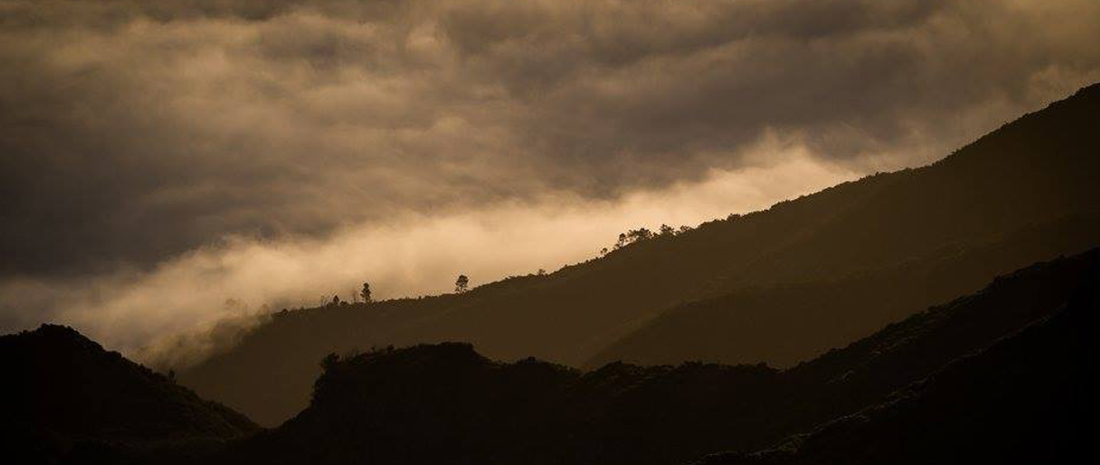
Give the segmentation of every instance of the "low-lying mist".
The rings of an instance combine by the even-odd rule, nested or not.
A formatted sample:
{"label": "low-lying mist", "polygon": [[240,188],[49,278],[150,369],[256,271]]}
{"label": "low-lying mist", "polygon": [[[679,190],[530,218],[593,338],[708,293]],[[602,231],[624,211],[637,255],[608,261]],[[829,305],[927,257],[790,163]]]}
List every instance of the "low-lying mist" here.
{"label": "low-lying mist", "polygon": [[457,274],[469,275],[472,286],[543,269],[552,272],[561,266],[597,257],[601,248],[611,246],[620,232],[641,226],[655,229],[662,224],[694,226],[703,221],[765,208],[780,200],[808,193],[858,176],[853,168],[820,161],[796,146],[774,147],[763,165],[731,171],[713,171],[703,180],[651,191],[640,191],[615,200],[593,200],[565,194],[542,197],[536,202],[510,202],[467,211],[413,214],[380,223],[355,224],[325,238],[286,238],[275,241],[233,236],[158,264],[151,271],[121,270],[103,276],[57,279],[15,279],[0,283],[0,323],[5,331],[29,328],[43,322],[67,323],[111,348],[149,364],[178,366],[197,359],[264,314],[284,308],[311,307],[337,296],[349,301],[365,280],[370,283],[376,300],[451,292]]}

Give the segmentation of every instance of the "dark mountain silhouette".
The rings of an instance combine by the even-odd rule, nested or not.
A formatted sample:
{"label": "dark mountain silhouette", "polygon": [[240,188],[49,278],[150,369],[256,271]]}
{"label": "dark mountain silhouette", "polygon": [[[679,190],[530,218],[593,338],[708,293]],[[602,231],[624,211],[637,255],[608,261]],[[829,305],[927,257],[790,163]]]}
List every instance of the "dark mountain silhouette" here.
{"label": "dark mountain silhouette", "polygon": [[804,434],[795,436],[770,449],[750,454],[730,453],[707,457],[699,465],[732,465],[736,464],[783,465],[829,463],[864,464],[924,464],[948,461],[960,463],[1073,463],[1094,454],[1100,401],[1096,397],[1100,384],[1100,282],[1094,281],[1074,295],[1062,309],[979,352],[949,364],[932,375],[892,394],[883,402],[838,419]]}
{"label": "dark mountain silhouette", "polygon": [[23,458],[12,463],[123,463],[153,455],[160,462],[219,447],[224,442],[259,430],[252,421],[222,405],[201,399],[190,390],[178,385],[171,379],[126,359],[116,352],[107,352],[100,346],[67,326],[44,325],[36,330],[0,337],[0,365],[4,373],[0,394],[3,404],[0,426],[5,444],[3,455],[9,459]]}
{"label": "dark mountain silhouette", "polygon": [[[626,463],[659,464],[686,463],[718,450],[757,450],[880,402],[892,393],[887,409],[901,398],[931,399],[908,409],[937,408],[939,412],[923,412],[930,420],[963,421],[972,428],[988,427],[978,418],[955,418],[959,405],[986,405],[1062,388],[1079,389],[1063,408],[1075,408],[1095,383],[1097,291],[1100,280],[1100,249],[1083,254],[1036,265],[997,279],[979,293],[919,313],[848,346],[782,372],[763,365],[734,366],[698,363],[649,367],[613,363],[591,373],[528,358],[514,363],[494,362],[476,353],[469,344],[452,343],[379,350],[347,358],[327,357],[309,408],[278,428],[236,443],[220,457],[220,462],[307,463],[482,463]],[[954,440],[968,440],[963,429],[951,427]],[[1033,367],[1052,363],[1036,372],[1012,367]],[[1057,420],[1060,409],[1040,419]],[[1013,405],[1008,404],[1000,415],[1011,416]],[[1037,329],[1043,337],[1024,337]],[[949,433],[923,432],[928,437]]]}
{"label": "dark mountain silhouette", "polygon": [[[548,275],[514,278],[474,289],[460,295],[296,312],[257,327],[236,347],[184,372],[181,379],[204,395],[224,402],[266,424],[278,423],[306,405],[311,380],[319,373],[315,361],[325,354],[378,345],[460,340],[471,342],[490,357],[509,360],[531,355],[577,367],[641,327],[665,309],[696,300],[734,294],[720,303],[722,318],[682,355],[734,362],[790,363],[811,357],[828,347],[865,335],[884,322],[978,288],[981,279],[1063,253],[1076,253],[1097,244],[1086,239],[1095,233],[1100,186],[1095,175],[1100,169],[1100,85],[1093,85],[1064,100],[1009,124],[930,166],[867,177],[749,215],[704,224],[692,231],[640,241],[596,259]],[[844,324],[821,325],[813,339],[792,346],[783,342],[800,334],[779,317],[755,327],[752,340],[743,339],[736,345],[704,346],[727,336],[721,330],[746,318],[738,310],[745,301],[748,314],[761,316],[799,296],[765,290],[811,286],[806,295],[825,298],[829,280],[836,279],[855,291],[885,281],[900,298],[880,307],[881,293],[854,293],[841,307],[853,312],[831,318]],[[665,361],[630,342],[656,336],[656,342],[684,339],[665,319],[657,319],[662,326],[629,337],[596,360],[618,357]],[[808,312],[792,307],[784,315],[807,316]],[[1000,243],[1007,255],[993,254]]]}

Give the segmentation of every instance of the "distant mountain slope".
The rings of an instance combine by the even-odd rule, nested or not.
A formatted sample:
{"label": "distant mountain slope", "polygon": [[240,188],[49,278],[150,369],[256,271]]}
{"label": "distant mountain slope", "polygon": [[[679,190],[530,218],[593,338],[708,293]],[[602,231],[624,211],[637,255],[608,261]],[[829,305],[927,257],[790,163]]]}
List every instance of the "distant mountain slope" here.
{"label": "distant mountain slope", "polygon": [[892,394],[886,401],[829,423],[806,434],[795,436],[774,448],[751,454],[731,453],[707,457],[700,465],[733,465],[738,464],[783,465],[836,463],[857,464],[998,463],[1076,463],[1094,454],[1100,401],[1095,394],[1100,390],[1100,282],[1094,282],[1077,293],[1062,310],[972,356],[962,358],[926,378]]}
{"label": "distant mountain slope", "polygon": [[[719,450],[759,450],[786,437],[880,402],[884,396],[933,374],[955,361],[994,345],[1028,325],[1057,313],[1078,289],[1095,289],[1100,283],[1100,250],[1037,265],[997,279],[982,292],[910,317],[863,340],[786,371],[779,371],[763,366],[732,366],[692,363],[677,366],[641,367],[616,363],[588,373],[531,359],[509,364],[487,360],[466,344],[421,345],[404,349],[377,351],[344,359],[326,358],[324,374],[317,380],[311,406],[279,428],[236,444],[217,460],[222,463],[258,462],[269,463],[505,464],[524,463],[680,464]],[[1066,376],[1078,381],[1083,372],[1070,370]]]}
{"label": "distant mountain slope", "polygon": [[3,413],[0,421],[6,458],[25,457],[28,463],[47,463],[62,460],[84,463],[101,459],[116,462],[117,455],[150,448],[162,451],[178,447],[190,449],[202,443],[216,443],[240,437],[258,430],[257,426],[247,418],[217,403],[202,400],[192,392],[164,376],[125,359],[116,352],[109,352],[69,327],[44,325],[36,330],[0,337],[0,365],[5,379],[0,385],[0,401]]}
{"label": "distant mountain slope", "polygon": [[[382,345],[456,340],[472,342],[482,352],[499,360],[532,356],[578,366],[668,308],[690,301],[753,289],[815,282],[862,273],[890,272],[912,260],[925,260],[948,248],[966,250],[994,242],[1017,231],[1096,212],[1100,189],[1095,173],[1100,172],[1100,85],[1093,85],[1064,100],[1007,125],[931,166],[872,176],[777,205],[765,211],[702,225],[689,233],[646,240],[552,274],[505,280],[459,295],[353,308],[387,315],[360,316],[354,311],[318,310],[258,327],[239,347],[183,373],[182,380],[205,395],[226,402],[265,424],[276,424],[306,405],[310,381],[319,373],[315,362],[327,352]],[[724,361],[790,362],[793,358],[756,347],[745,353],[722,353]],[[866,331],[885,320],[883,314],[846,315],[853,327]],[[1082,251],[1080,243],[1060,245],[1056,238],[1047,238],[1051,256]],[[1079,238],[1096,229],[1094,224],[1076,221],[1070,234]],[[840,341],[852,328],[840,328],[842,333],[822,335],[823,340]],[[799,350],[806,357],[821,349],[814,345]],[[991,273],[1008,271],[1021,263],[1013,262]],[[256,397],[256,385],[266,388],[261,400]],[[1020,255],[1018,259],[1037,260],[1050,257]],[[782,334],[758,334],[780,342]],[[278,363],[280,369],[267,373],[268,363]],[[978,285],[969,274],[958,281]],[[954,291],[969,292],[977,288],[961,286]]]}
{"label": "distant mountain slope", "polygon": [[920,309],[972,291],[1003,270],[1013,269],[1063,253],[1083,251],[1100,244],[1100,210],[1087,214],[1072,215],[1055,222],[1025,228],[993,242],[965,247],[947,247],[919,259],[908,260],[894,266],[805,282],[744,289],[724,296],[683,304],[668,310],[595,356],[586,366],[595,367],[614,361],[642,364],[666,364],[689,360],[741,363],[767,362],[783,368],[865,336]]}

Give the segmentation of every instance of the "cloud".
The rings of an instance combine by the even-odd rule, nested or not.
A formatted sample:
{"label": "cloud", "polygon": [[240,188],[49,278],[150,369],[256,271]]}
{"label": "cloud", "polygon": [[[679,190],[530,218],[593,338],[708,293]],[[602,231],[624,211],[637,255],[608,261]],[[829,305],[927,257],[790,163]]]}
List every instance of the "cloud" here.
{"label": "cloud", "polygon": [[1061,95],[1098,76],[1100,34],[1088,19],[1100,12],[1095,2],[963,1],[611,1],[337,1],[259,2],[246,0],[169,2],[3,1],[0,55],[8,65],[0,72],[3,209],[0,235],[6,276],[111,270],[120,264],[146,266],[234,233],[273,238],[296,234],[319,236],[358,222],[384,222],[395,214],[464,210],[504,200],[527,200],[553,192],[605,199],[703,177],[710,170],[746,166],[742,151],[769,130],[801,138],[815,155],[855,163],[886,155],[902,166],[939,155],[1024,110]]}
{"label": "cloud", "polygon": [[[528,236],[581,227],[552,237],[594,239],[637,223],[677,222],[675,217],[620,215],[597,234],[578,221],[552,220],[601,205],[665,216],[633,201],[646,193],[712,185],[716,174],[790,165],[759,148],[773,139],[798,148],[808,161],[853,172],[915,165],[931,160],[1001,124],[1100,77],[1099,3],[1089,0],[876,1],[860,0],[505,1],[196,0],[172,2],[45,0],[0,0],[0,177],[0,297],[31,294],[51,303],[62,281],[108,296],[139,283],[173,286],[150,279],[209,256],[266,259],[239,254],[257,247],[349,247],[346,256],[371,241],[391,244],[383,232],[478,228],[483,217],[522,221]],[[508,248],[515,266],[486,261],[483,275],[519,272],[518,263],[565,263],[594,248],[564,241],[552,256],[533,257]],[[416,283],[393,278],[392,292],[428,292],[451,267],[433,264]],[[57,308],[83,308],[93,320],[113,310],[156,304],[151,298],[84,305],[84,298]],[[392,276],[412,258],[401,256],[394,263],[349,266],[349,273]],[[267,301],[263,285],[241,282],[235,294],[251,302]],[[717,215],[738,207],[712,208],[704,196],[674,197]],[[784,197],[818,184],[806,180],[770,197]],[[499,245],[498,228],[470,234]],[[182,303],[171,310],[189,317]],[[286,253],[308,263],[308,254]]]}
{"label": "cloud", "polygon": [[352,225],[323,239],[263,240],[235,237],[217,246],[204,247],[161,263],[149,271],[129,269],[91,277],[11,280],[0,286],[0,314],[7,316],[6,327],[30,327],[45,319],[73,325],[108,346],[148,361],[181,356],[174,336],[186,335],[201,348],[210,349],[202,334],[224,320],[247,325],[250,316],[284,307],[313,306],[337,294],[348,300],[366,279],[379,299],[449,292],[458,273],[468,274],[476,286],[504,276],[529,274],[540,268],[554,270],[564,265],[596,257],[599,247],[612,245],[619,232],[642,225],[656,231],[661,222],[692,225],[736,211],[745,212],[764,208],[796,192],[811,192],[855,177],[854,171],[813,160],[802,147],[774,141],[755,147],[770,158],[769,166],[711,172],[703,182],[672,185],[660,190],[635,192],[615,201],[550,197],[531,202],[507,202],[483,211],[467,211],[433,216],[413,215],[381,225]]}

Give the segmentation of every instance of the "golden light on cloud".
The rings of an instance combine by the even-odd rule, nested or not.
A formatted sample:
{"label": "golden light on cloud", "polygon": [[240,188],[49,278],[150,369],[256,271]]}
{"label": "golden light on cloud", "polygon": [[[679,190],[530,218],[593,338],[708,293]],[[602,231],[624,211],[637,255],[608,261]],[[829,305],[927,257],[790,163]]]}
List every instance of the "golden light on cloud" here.
{"label": "golden light on cloud", "polygon": [[33,295],[39,303],[25,302],[26,307],[49,307],[52,320],[72,325],[110,346],[145,359],[163,357],[164,342],[181,334],[201,332],[223,319],[252,315],[264,308],[275,311],[281,306],[312,306],[337,294],[348,300],[364,280],[370,282],[377,298],[409,297],[449,292],[458,273],[468,274],[476,285],[542,269],[550,270],[598,256],[599,248],[611,245],[620,232],[641,226],[655,230],[662,224],[695,226],[704,221],[766,208],[776,202],[855,178],[858,173],[813,159],[802,148],[771,145],[760,150],[786,150],[769,154],[769,166],[712,172],[701,182],[676,184],[661,190],[635,192],[621,199],[594,201],[567,194],[545,197],[534,203],[502,203],[489,208],[429,217],[413,215],[381,225],[367,223],[349,226],[325,238],[267,240],[231,239],[221,246],[203,248],[162,263],[150,272],[127,272],[87,279],[8,283],[6,295]]}

